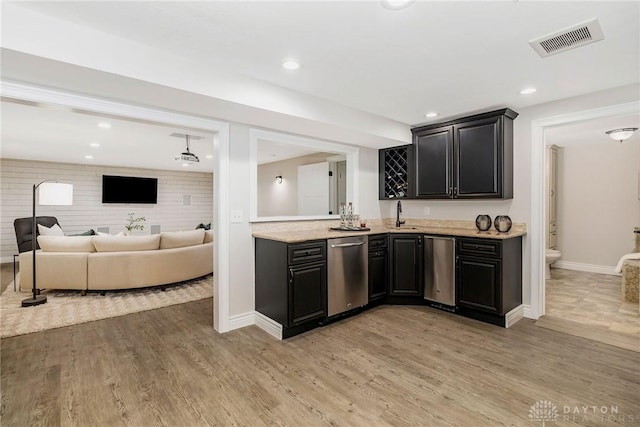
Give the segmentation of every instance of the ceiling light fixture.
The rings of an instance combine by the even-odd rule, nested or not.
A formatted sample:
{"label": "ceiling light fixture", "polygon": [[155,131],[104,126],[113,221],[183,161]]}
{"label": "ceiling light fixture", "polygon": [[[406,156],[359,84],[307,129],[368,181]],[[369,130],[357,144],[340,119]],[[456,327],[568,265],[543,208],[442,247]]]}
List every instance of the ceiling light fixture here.
{"label": "ceiling light fixture", "polygon": [[85,157],[84,155],[85,159],[93,159],[93,156],[91,155],[85,155]]}
{"label": "ceiling light fixture", "polygon": [[532,87],[528,87],[530,88],[526,88],[520,91],[521,94],[526,95],[534,93],[538,90],[537,89]]}
{"label": "ceiling light fixture", "polygon": [[107,129],[111,128],[111,124],[107,122],[100,122],[99,124],[98,122],[98,127],[102,128]]}
{"label": "ceiling light fixture", "polygon": [[91,147],[96,148],[100,147],[100,144],[96,142],[93,142],[89,144]]}
{"label": "ceiling light fixture", "polygon": [[391,10],[397,10],[402,9],[407,7],[415,1],[416,0],[381,0],[381,3],[384,8]]}
{"label": "ceiling light fixture", "polygon": [[207,160],[208,159],[212,159],[213,157],[213,155],[206,155]]}
{"label": "ceiling light fixture", "polygon": [[298,70],[301,66],[300,62],[294,59],[287,59],[282,62],[282,67],[286,69],[291,71]]}
{"label": "ceiling light fixture", "polygon": [[428,112],[430,113],[426,113],[425,116],[427,118],[433,118],[438,116],[438,113],[434,112]]}
{"label": "ceiling light fixture", "polygon": [[613,139],[620,142],[621,143],[625,140],[629,139],[638,128],[622,128],[620,129],[611,130],[606,132],[604,132],[608,135]]}
{"label": "ceiling light fixture", "polygon": [[[196,163],[200,162],[199,157],[190,151],[190,142],[192,139],[196,140],[203,139],[203,137],[186,134],[178,133],[172,133],[170,136],[182,138],[185,138],[186,142],[186,149],[181,153],[175,156],[175,161],[181,161],[186,162],[187,167],[189,163]],[[182,164],[185,166],[185,163]]]}
{"label": "ceiling light fixture", "polygon": [[183,168],[184,167],[188,167],[190,165],[187,163],[182,163]]}

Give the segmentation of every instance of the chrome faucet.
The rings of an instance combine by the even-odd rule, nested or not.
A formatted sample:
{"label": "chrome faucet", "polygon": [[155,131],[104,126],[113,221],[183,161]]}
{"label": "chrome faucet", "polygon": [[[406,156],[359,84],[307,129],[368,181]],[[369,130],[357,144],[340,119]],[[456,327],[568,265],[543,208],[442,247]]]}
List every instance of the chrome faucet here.
{"label": "chrome faucet", "polygon": [[401,202],[399,199],[397,203],[396,227],[398,228],[403,224],[405,223],[405,220],[401,220],[402,208]]}

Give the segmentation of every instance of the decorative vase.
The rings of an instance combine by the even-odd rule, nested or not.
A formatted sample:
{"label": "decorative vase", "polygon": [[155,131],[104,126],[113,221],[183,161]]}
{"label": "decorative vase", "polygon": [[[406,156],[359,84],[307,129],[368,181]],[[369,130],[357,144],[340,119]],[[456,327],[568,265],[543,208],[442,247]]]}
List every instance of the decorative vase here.
{"label": "decorative vase", "polygon": [[498,232],[502,233],[506,233],[510,230],[512,226],[512,222],[509,216],[505,215],[500,215],[495,218],[494,223],[495,228]]}
{"label": "decorative vase", "polygon": [[477,227],[479,231],[487,231],[491,228],[492,222],[492,218],[488,215],[478,215],[475,221],[476,227]]}

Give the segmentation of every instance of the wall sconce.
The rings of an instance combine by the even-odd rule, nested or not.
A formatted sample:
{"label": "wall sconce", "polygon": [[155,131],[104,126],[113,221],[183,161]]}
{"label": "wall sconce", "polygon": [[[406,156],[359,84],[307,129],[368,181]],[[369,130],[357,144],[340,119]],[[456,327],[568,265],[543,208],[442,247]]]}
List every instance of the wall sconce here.
{"label": "wall sconce", "polygon": [[622,143],[624,140],[629,139],[638,128],[623,128],[621,129],[617,129],[605,132],[608,135],[613,139]]}
{"label": "wall sconce", "polygon": [[282,175],[279,175],[275,177],[276,181],[280,184],[281,184],[283,179]]}

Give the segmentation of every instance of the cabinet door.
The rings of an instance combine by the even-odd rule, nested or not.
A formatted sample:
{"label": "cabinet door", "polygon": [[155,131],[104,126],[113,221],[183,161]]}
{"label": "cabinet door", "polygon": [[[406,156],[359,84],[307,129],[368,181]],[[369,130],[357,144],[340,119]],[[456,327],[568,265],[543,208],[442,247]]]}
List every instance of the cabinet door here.
{"label": "cabinet door", "polygon": [[416,197],[423,198],[451,198],[453,190],[452,178],[453,134],[453,127],[449,126],[443,128],[435,129],[416,135],[414,140],[416,147]]}
{"label": "cabinet door", "polygon": [[326,263],[316,263],[314,264],[307,264],[289,267],[289,305],[289,313],[288,326],[295,326],[317,318],[317,320],[325,316],[326,310]]}
{"label": "cabinet door", "polygon": [[502,116],[498,116],[461,124],[454,126],[454,168],[455,172],[454,189],[454,197],[461,198],[482,198],[501,197],[502,183],[502,139],[501,130]]}
{"label": "cabinet door", "polygon": [[421,236],[409,235],[396,235],[391,237],[391,267],[390,282],[391,288],[389,294],[395,296],[418,296],[422,297],[421,275],[422,257]]}
{"label": "cabinet door", "polygon": [[457,305],[493,313],[501,314],[501,260],[495,259],[466,256],[458,256],[457,261]]}
{"label": "cabinet door", "polygon": [[369,302],[386,296],[388,287],[388,259],[386,249],[373,252],[369,252],[368,265],[369,289]]}

